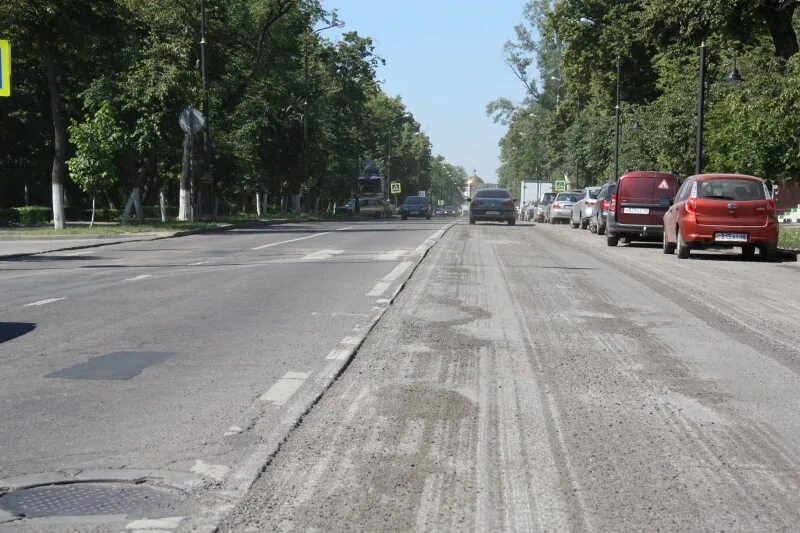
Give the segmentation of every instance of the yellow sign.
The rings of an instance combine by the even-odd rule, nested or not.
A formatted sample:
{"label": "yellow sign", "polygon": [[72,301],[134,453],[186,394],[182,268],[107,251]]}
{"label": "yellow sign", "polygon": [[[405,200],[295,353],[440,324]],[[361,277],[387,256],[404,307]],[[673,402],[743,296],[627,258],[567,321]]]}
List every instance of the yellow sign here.
{"label": "yellow sign", "polygon": [[11,93],[11,64],[10,43],[6,40],[0,40],[0,97],[10,97]]}
{"label": "yellow sign", "polygon": [[390,190],[391,194],[401,194],[401,183],[399,182],[391,182],[390,185]]}
{"label": "yellow sign", "polygon": [[557,192],[567,191],[567,182],[565,181],[557,181],[556,180],[554,190]]}
{"label": "yellow sign", "polygon": [[438,204],[439,206],[443,206],[445,202],[443,201],[445,200],[438,200]]}

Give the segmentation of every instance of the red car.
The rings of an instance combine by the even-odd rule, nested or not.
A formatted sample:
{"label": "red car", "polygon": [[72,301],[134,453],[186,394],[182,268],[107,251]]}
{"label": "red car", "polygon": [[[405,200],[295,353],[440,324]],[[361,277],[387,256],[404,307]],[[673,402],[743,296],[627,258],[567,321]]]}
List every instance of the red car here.
{"label": "red car", "polygon": [[677,248],[678,258],[687,259],[693,248],[741,247],[744,258],[753,258],[757,246],[763,259],[773,260],[777,254],[778,224],[775,204],[763,180],[753,176],[730,174],[704,174],[690,177],[681,186],[672,205],[663,218],[664,226],[663,249],[665,254],[673,254]]}

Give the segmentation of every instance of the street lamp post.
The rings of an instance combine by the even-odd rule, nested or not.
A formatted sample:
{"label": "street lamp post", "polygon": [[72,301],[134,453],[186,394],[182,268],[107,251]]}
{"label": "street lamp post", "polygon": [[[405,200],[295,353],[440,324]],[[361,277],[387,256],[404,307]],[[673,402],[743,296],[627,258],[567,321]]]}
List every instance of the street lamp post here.
{"label": "street lamp post", "polygon": [[[700,45],[699,64],[699,75],[697,105],[697,124],[696,141],[695,174],[701,174],[703,167],[703,152],[704,130],[705,100],[706,56],[706,45],[704,40]],[[734,64],[732,70],[725,76],[724,81],[729,84],[734,85],[742,82],[743,80],[736,67],[736,61],[734,58]]]}
{"label": "street lamp post", "polygon": [[[200,66],[201,72],[203,97],[202,112],[205,119],[203,130],[203,175],[202,186],[198,188],[200,198],[198,198],[198,210],[201,215],[210,213],[207,211],[204,213],[203,205],[213,206],[213,186],[211,183],[211,166],[209,124],[209,108],[208,85],[207,58],[206,21],[206,0],[200,0]],[[213,207],[209,211],[213,215],[214,211]]]}
{"label": "street lamp post", "polygon": [[[395,124],[403,120],[411,118],[411,114],[405,111],[401,116],[397,117],[391,121],[389,128],[389,141],[388,145],[387,168],[387,181],[390,182],[391,180],[391,163],[393,147],[393,131]],[[397,197],[395,194],[395,207],[397,207]]]}

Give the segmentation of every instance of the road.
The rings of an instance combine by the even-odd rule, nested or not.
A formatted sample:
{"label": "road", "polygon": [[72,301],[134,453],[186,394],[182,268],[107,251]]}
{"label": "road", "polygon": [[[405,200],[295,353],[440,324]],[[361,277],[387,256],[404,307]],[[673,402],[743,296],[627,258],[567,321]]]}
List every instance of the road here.
{"label": "road", "polygon": [[478,224],[394,220],[373,223],[297,225],[100,248],[73,256],[43,256],[0,264],[0,320],[17,323],[0,346],[0,477],[19,487],[60,476],[81,479],[143,478],[154,488],[181,489],[189,501],[148,516],[162,522],[130,521],[140,515],[41,518],[0,523],[2,531],[116,527],[129,531],[156,529],[243,531],[288,530],[733,530],[796,530],[800,519],[800,348],[798,263],[745,262],[728,253],[696,253],[687,262],[661,253],[660,245],[640,244],[608,248],[603,239],[566,226]]}
{"label": "road", "polygon": [[[449,221],[399,221],[280,225],[34,256],[0,262],[0,471],[0,487],[15,488],[53,481],[146,478],[192,493],[191,505],[209,510],[206,523],[213,522],[215,510],[249,486],[268,457],[298,419],[337,374],[396,291]],[[57,530],[64,524],[52,518],[28,524],[33,530],[51,526]],[[197,503],[214,483],[221,487],[205,507]],[[6,527],[17,530],[26,524],[17,521]],[[111,524],[122,529],[125,520]]]}
{"label": "road", "polygon": [[720,253],[699,254],[687,262],[663,255],[659,245],[634,245],[608,249],[603,239],[565,226],[458,225],[430,253],[341,377],[284,444],[242,504],[227,518],[222,531],[309,530],[650,531],[663,530],[790,531],[800,525],[800,380],[797,263],[751,263]]}

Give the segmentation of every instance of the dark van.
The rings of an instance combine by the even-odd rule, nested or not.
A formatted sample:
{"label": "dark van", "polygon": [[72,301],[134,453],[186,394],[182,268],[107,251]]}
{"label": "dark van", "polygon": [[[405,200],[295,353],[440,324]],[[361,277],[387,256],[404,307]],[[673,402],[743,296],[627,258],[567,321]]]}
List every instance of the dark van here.
{"label": "dark van", "polygon": [[663,217],[670,206],[670,201],[674,199],[678,186],[678,178],[673,174],[664,172],[644,171],[635,171],[623,174],[618,180],[615,193],[611,198],[607,219],[607,246],[616,246],[620,238],[624,238],[629,242],[637,240],[663,239]]}

